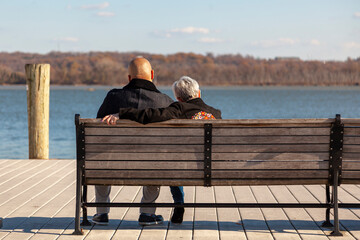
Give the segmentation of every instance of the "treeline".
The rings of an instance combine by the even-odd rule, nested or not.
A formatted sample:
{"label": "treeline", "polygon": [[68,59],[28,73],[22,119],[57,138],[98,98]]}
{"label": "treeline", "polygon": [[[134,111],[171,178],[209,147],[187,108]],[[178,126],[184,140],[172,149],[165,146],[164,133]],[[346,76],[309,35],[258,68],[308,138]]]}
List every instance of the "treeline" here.
{"label": "treeline", "polygon": [[249,56],[235,55],[218,55],[208,54],[204,55],[191,53],[179,53],[168,55],[141,53],[136,52],[130,53],[106,52],[72,53],[53,52],[46,54],[34,54],[18,52],[14,53],[0,53],[0,85],[11,84],[26,84],[24,69],[25,63],[51,63],[51,84],[62,85],[123,85],[127,83],[127,66],[130,60],[140,55],[149,59],[155,71],[155,77],[157,85],[170,85],[181,76],[187,75],[199,81],[200,85],[286,85],[290,86],[299,85],[305,86],[310,85],[314,86],[321,85],[360,85],[360,58],[343,61],[304,61],[297,59],[257,59]]}

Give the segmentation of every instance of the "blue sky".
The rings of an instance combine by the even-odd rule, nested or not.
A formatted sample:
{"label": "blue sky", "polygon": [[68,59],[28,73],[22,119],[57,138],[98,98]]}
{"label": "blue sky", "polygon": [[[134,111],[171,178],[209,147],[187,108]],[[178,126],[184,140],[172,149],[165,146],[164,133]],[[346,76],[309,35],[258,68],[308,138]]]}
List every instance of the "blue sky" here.
{"label": "blue sky", "polygon": [[37,53],[47,53],[51,51],[73,51],[77,52],[100,51],[117,51],[122,52],[137,51],[153,53],[169,54],[179,52],[192,52],[204,54],[210,52],[214,54],[239,54],[262,58],[273,58],[279,56],[297,56],[304,60],[342,60],[360,57],[360,0],[254,0],[250,1],[234,0],[184,0],[180,1],[164,0],[51,0],[0,0],[0,52],[13,52],[17,51]]}

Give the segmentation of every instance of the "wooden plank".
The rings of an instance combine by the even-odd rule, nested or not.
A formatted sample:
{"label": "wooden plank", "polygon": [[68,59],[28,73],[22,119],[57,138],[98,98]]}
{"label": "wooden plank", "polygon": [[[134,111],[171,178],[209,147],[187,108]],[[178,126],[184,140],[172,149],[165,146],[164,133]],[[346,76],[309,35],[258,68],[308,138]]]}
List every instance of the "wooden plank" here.
{"label": "wooden plank", "polygon": [[86,144],[109,144],[107,143],[114,144],[185,144],[183,143],[190,144],[203,144],[204,142],[204,138],[200,136],[195,136],[191,137],[187,136],[183,137],[166,137],[143,136],[139,137],[109,136],[86,136],[85,139]]}
{"label": "wooden plank", "polygon": [[[25,163],[28,167],[24,168],[22,167],[18,169],[18,168],[13,169],[8,172],[0,177],[0,185],[2,188],[2,185],[6,184],[5,188],[12,186],[11,181],[13,181],[18,178],[26,178],[28,172],[32,173],[36,173],[37,172],[39,168],[44,168],[48,167],[52,164],[54,164],[54,162],[37,161],[33,162],[30,163],[31,160],[28,160],[30,161]],[[0,192],[2,192],[1,189]]]}
{"label": "wooden plank", "polygon": [[[343,170],[342,173],[342,178],[346,179],[346,178],[350,179],[354,179],[354,182],[356,178],[357,179],[358,179],[357,183],[358,181],[360,184],[360,171],[347,170]],[[353,183],[355,184],[355,182]]]}
{"label": "wooden plank", "polygon": [[343,161],[360,161],[360,155],[358,153],[344,152],[343,153]]}
{"label": "wooden plank", "polygon": [[[86,178],[86,185],[112,185],[147,186],[157,185],[162,186],[204,186],[204,179],[175,179],[171,178],[157,179],[119,179],[106,179]],[[212,179],[211,183],[213,187],[214,186],[233,186],[256,185],[282,185],[286,184],[290,185],[305,184],[328,184],[328,179],[322,179],[308,178],[306,179],[219,179]],[[345,183],[347,179],[343,179],[343,183]]]}
{"label": "wooden plank", "polygon": [[10,199],[15,196],[22,192],[25,187],[31,187],[35,180],[37,182],[49,174],[48,170],[55,166],[62,169],[63,164],[59,161],[41,161],[33,165],[35,166],[30,167],[25,163],[23,168],[17,170],[18,174],[13,174],[13,177],[9,177],[8,181],[4,181],[2,185],[0,183],[0,199],[5,199],[2,201],[0,201],[0,205],[2,205]]}
{"label": "wooden plank", "polygon": [[[167,233],[166,240],[176,240],[180,239],[185,240],[192,240],[193,238],[193,228],[194,212],[195,214],[194,208],[185,208],[185,211],[183,221],[181,224],[175,224],[170,222],[169,228]],[[194,203],[195,201],[195,188],[196,187],[193,186],[189,187],[184,187],[184,202],[187,203]],[[162,188],[160,192],[164,192]]]}
{"label": "wooden plank", "polygon": [[70,170],[74,170],[73,165],[68,165],[63,168],[54,171],[46,177],[43,177],[40,182],[25,190],[20,195],[15,198],[9,199],[11,204],[2,205],[0,208],[0,212],[4,215],[1,216],[7,220],[4,223],[4,228],[8,230],[8,232],[0,232],[0,239],[7,235],[9,231],[16,230],[26,219],[34,214],[45,204],[50,200],[56,197],[58,193],[62,191],[57,187],[61,186],[61,189],[64,189],[64,185],[68,186],[74,182],[75,172]]}
{"label": "wooden plank", "polygon": [[203,145],[167,145],[161,145],[161,147],[158,145],[116,145],[115,149],[114,146],[108,145],[96,145],[86,144],[85,147],[85,151],[88,152],[116,152],[127,153],[125,152],[132,153],[165,153],[169,152],[186,153],[203,153]]}
{"label": "wooden plank", "polygon": [[215,153],[224,152],[243,152],[269,153],[275,152],[280,153],[288,153],[297,152],[301,153],[324,152],[329,152],[329,145],[327,144],[287,144],[279,145],[265,144],[263,145],[213,145],[211,150]]}
{"label": "wooden plank", "polygon": [[[167,144],[159,146],[160,145],[133,145],[127,144],[123,145],[113,144],[85,144],[85,151],[90,153],[95,152],[102,152],[106,153],[111,152],[115,153],[116,152],[139,152],[137,153],[147,152],[203,152],[204,148],[203,144],[195,145],[188,145],[184,144],[170,145]],[[325,144],[274,144],[258,145],[254,144],[250,145],[245,144],[237,145],[213,145],[213,152],[281,152],[329,152],[329,143]],[[356,152],[356,151],[360,152],[360,145],[359,147],[355,147],[350,151]],[[349,151],[350,146],[344,146],[344,151]]]}
{"label": "wooden plank", "polygon": [[[233,126],[248,126],[246,125],[263,126],[271,125],[280,126],[293,125],[295,126],[303,124],[307,125],[308,127],[312,126],[317,127],[322,126],[326,127],[331,125],[330,124],[334,122],[334,118],[322,119],[230,119],[208,120],[196,121],[189,119],[174,119],[162,122],[148,124],[144,125],[133,121],[122,119],[117,121],[116,125],[108,125],[105,123],[101,122],[101,119],[90,119],[82,118],[79,123],[83,123],[87,126],[104,126],[109,127],[142,126],[158,127],[177,126],[193,126],[203,126],[203,124],[213,124],[213,126],[218,126],[219,124],[222,128],[224,125]],[[343,123],[354,124],[359,123],[360,121],[359,119],[342,119]]]}
{"label": "wooden plank", "polygon": [[[195,208],[194,221],[194,239],[215,240],[219,240],[217,217],[216,208]],[[211,203],[215,203],[213,188],[196,187],[196,202],[198,203],[202,202]]]}
{"label": "wooden plank", "polygon": [[[204,165],[202,160],[197,162],[187,161],[183,161],[179,162],[175,161],[142,161],[144,160],[136,161],[135,160],[129,161],[106,161],[85,161],[85,168],[88,169],[193,169],[202,170],[204,169]],[[232,170],[239,169],[243,170],[248,169],[324,169],[324,170],[329,168],[329,164],[328,161],[234,161],[230,162],[226,161],[212,161],[212,169],[216,170],[219,169],[230,169]],[[360,167],[360,162],[356,165],[352,165],[343,162],[343,169],[351,168],[352,170],[356,166]]]}
{"label": "wooden plank", "polygon": [[360,136],[360,127],[350,127],[344,126],[344,136]]}
{"label": "wooden plank", "polygon": [[234,152],[230,153],[218,153],[213,150],[212,157],[212,159],[216,161],[219,160],[225,160],[229,161],[236,160],[271,160],[275,161],[282,160],[295,160],[293,161],[301,160],[305,161],[309,160],[313,161],[324,160],[328,160],[329,158],[329,153],[322,153],[324,152],[316,153],[262,153],[238,153]]}
{"label": "wooden plank", "polygon": [[[86,178],[128,178],[129,180],[133,180],[137,178],[143,179],[144,178],[150,178],[159,179],[164,178],[183,179],[189,179],[204,178],[204,172],[200,170],[201,171],[191,170],[156,170],[158,171],[150,170],[86,170],[85,173]],[[275,178],[292,178],[290,179],[299,178],[321,178],[328,179],[328,170],[258,170],[260,171],[252,170],[240,170],[236,171],[226,170],[212,170],[212,177],[218,179],[229,179],[233,178],[240,179],[252,179],[265,178],[270,179]],[[349,171],[342,173],[349,178],[353,178],[358,177],[359,172],[353,173]]]}
{"label": "wooden plank", "polygon": [[292,127],[294,128],[286,127],[262,127],[264,128],[256,127],[214,127],[213,130],[213,136],[271,136],[307,136],[311,135],[322,136],[329,136],[330,132],[330,128],[298,127]]}
{"label": "wooden plank", "polygon": [[[353,210],[343,209],[345,208],[339,208],[340,231],[344,234],[343,239],[359,239],[360,235],[359,226],[358,221],[359,223],[359,217],[355,215],[354,216]],[[315,185],[313,186],[304,186],[311,194],[314,197],[319,201],[323,201],[325,197],[325,189],[323,186]],[[338,189],[339,191],[339,202],[341,202],[346,199],[347,199],[346,193],[342,190],[342,186]],[[330,233],[332,229],[328,229],[325,233],[329,234]],[[323,209],[322,215],[324,216],[325,215],[325,211]],[[330,216],[330,219],[333,219],[333,216]],[[319,223],[321,223],[321,219],[319,219]]]}
{"label": "wooden plank", "polygon": [[[284,208],[285,213],[291,221],[292,224],[300,235],[302,239],[315,240],[320,240],[325,239],[327,240],[328,238],[324,233],[320,227],[314,222],[312,218],[305,209],[301,208]],[[279,203],[298,203],[297,199],[293,196],[291,192],[284,186],[269,186],[272,193]],[[324,192],[321,193],[324,194],[324,199],[325,197]]]}
{"label": "wooden plank", "polygon": [[139,153],[134,152],[128,153],[115,153],[109,152],[111,153],[86,153],[85,159],[88,160],[119,160],[134,161],[138,160],[145,161],[159,161],[168,160],[177,161],[175,160],[184,161],[203,161],[204,157],[204,153],[168,153],[164,152],[154,153],[143,153],[139,152]]}
{"label": "wooden plank", "polygon": [[343,168],[341,169],[346,170],[360,170],[360,161],[343,161],[342,163],[343,167],[342,165]]}
{"label": "wooden plank", "polygon": [[[5,237],[5,239],[20,240],[31,238],[42,228],[42,226],[49,222],[52,217],[63,207],[68,203],[75,187],[75,181],[70,178],[66,178],[60,183],[65,186],[56,185],[52,188],[47,191],[50,194],[55,191],[58,193],[54,193],[49,199],[49,201],[42,206],[33,214],[29,217],[14,229],[10,234]],[[66,180],[72,180],[72,183],[70,183]],[[40,203],[39,201],[35,203]]]}
{"label": "wooden plank", "polygon": [[[134,240],[138,240],[140,236],[142,231],[142,227],[138,223],[139,213],[139,209],[137,208],[127,208],[127,210],[121,222],[112,238],[113,239],[121,239]],[[133,202],[140,202],[142,196],[142,192],[141,188],[140,188]],[[116,212],[116,209],[112,210]],[[139,188],[138,186],[137,189]]]}
{"label": "wooden plank", "polygon": [[[139,240],[146,240],[150,239],[155,240],[162,240],[166,239],[170,216],[172,208],[157,208],[155,213],[158,215],[162,215],[164,219],[163,223],[158,225],[148,226],[150,227],[144,227],[139,238]],[[158,198],[155,202],[172,202],[173,200],[170,193],[170,189],[167,187],[163,187],[160,189],[160,193]]]}
{"label": "wooden plank", "polygon": [[[330,140],[329,136],[239,136],[213,136],[213,144],[222,144],[220,145],[229,144],[281,144],[324,144],[328,149]],[[88,144],[168,144],[166,145],[175,144],[204,144],[204,137],[196,135],[194,136],[171,137],[165,136],[153,136],[148,136],[86,136],[84,141]]]}
{"label": "wooden plank", "polygon": [[[275,208],[262,208],[261,211],[271,232],[275,239],[286,239],[284,240],[292,239],[296,240],[301,239],[297,232],[294,228],[291,222],[288,218],[283,209]],[[277,203],[277,202],[273,195],[267,186],[250,186],[251,190],[254,195],[256,202],[261,203]]]}
{"label": "wooden plank", "polygon": [[[229,179],[233,178],[238,179],[260,179],[264,178],[269,179],[276,179],[280,178],[285,179],[289,178],[292,179],[304,179],[309,178],[313,179],[318,178],[327,179],[329,174],[327,170],[247,170],[229,171],[213,170],[212,173],[212,177],[216,179]],[[353,176],[355,175],[350,175]]]}
{"label": "wooden plank", "polygon": [[353,137],[355,136],[344,136],[344,145],[351,144],[356,145],[360,145],[360,138],[359,136]]}
{"label": "wooden plank", "polygon": [[213,144],[219,144],[223,145],[228,144],[269,144],[273,145],[278,144],[300,144],[298,145],[305,144],[325,144],[329,148],[330,136],[213,136],[212,141]]}
{"label": "wooden plank", "polygon": [[154,169],[158,170],[163,169],[183,169],[188,170],[190,169],[203,170],[204,166],[203,162],[196,162],[184,161],[180,162],[170,161],[144,161],[139,161],[85,161],[85,169],[144,169],[142,170],[150,169]]}
{"label": "wooden plank", "polygon": [[[96,224],[88,234],[86,237],[87,240],[107,239],[111,239],[116,232],[118,227],[122,223],[123,219],[129,208],[111,208],[109,215],[109,225],[105,226],[98,225]],[[111,199],[112,202],[134,202],[137,195],[141,195],[140,193],[141,187],[133,187],[125,186],[118,189],[121,191],[116,191],[116,188],[112,188],[112,190],[117,192]]]}
{"label": "wooden plank", "polygon": [[138,178],[152,178],[156,179],[160,178],[186,178],[184,179],[191,178],[203,178],[203,171],[194,171],[186,170],[188,171],[180,170],[176,170],[171,171],[167,170],[158,170],[155,172],[151,170],[147,171],[143,170],[86,170],[85,173],[86,178],[126,178],[132,180]]}
{"label": "wooden plank", "polygon": [[[223,240],[227,239],[231,240],[236,239],[242,239],[247,240],[246,236],[245,231],[241,222],[241,217],[238,209],[228,208],[217,208],[216,211],[217,211],[219,230],[220,239]],[[214,188],[215,200],[216,203],[236,203],[234,194],[231,186],[218,186]]]}
{"label": "wooden plank", "polygon": [[359,159],[360,161],[360,145],[351,145],[344,143],[343,148],[343,153],[357,153]]}
{"label": "wooden plank", "polygon": [[[240,208],[239,210],[242,221],[246,234],[248,240],[255,240],[262,239],[264,240],[269,239],[273,239],[271,232],[268,227],[260,208]],[[256,200],[249,186],[234,186],[233,189],[235,198],[237,203],[256,203]]]}
{"label": "wooden plank", "polygon": [[158,128],[154,127],[152,128],[148,128],[140,127],[142,128],[130,127],[123,128],[115,127],[117,128],[99,127],[89,127],[85,129],[85,135],[88,136],[145,136],[150,136],[148,135],[155,136],[200,136],[204,135],[204,129],[199,127],[193,128],[186,127],[168,128]]}
{"label": "wooden plank", "polygon": [[[142,152],[136,153],[136,149],[123,149],[128,152],[127,154],[121,153],[87,153],[85,159],[88,160],[144,160],[142,161],[151,160],[179,160],[183,161],[187,160],[194,161],[202,161],[204,157],[203,151],[192,153],[191,151],[195,151],[198,149],[191,149],[191,145],[188,153],[183,153],[175,155],[169,154],[162,154],[168,152],[169,149],[159,149],[161,152],[157,154],[153,153],[156,149],[150,147],[142,150]],[[268,160],[278,161],[291,160],[297,161],[301,160],[306,161],[320,161],[329,159],[329,152],[307,153],[283,153],[277,152],[273,153],[269,152],[261,153],[237,153],[235,148],[234,152],[213,152],[212,156],[212,160],[217,161],[235,161],[257,160],[261,161]],[[344,160],[349,160],[354,159],[354,155],[344,155]],[[189,149],[180,148],[178,149],[184,151]],[[171,158],[171,156],[176,156],[176,158]],[[154,151],[152,152],[145,152],[147,151]]]}

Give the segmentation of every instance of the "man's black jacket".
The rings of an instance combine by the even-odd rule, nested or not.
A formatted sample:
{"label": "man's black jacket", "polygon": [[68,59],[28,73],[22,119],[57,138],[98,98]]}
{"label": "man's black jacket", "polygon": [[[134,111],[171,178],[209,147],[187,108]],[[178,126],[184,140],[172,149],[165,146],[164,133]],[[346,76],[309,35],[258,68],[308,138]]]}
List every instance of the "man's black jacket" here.
{"label": "man's black jacket", "polygon": [[169,106],[165,108],[149,108],[141,110],[135,109],[133,108],[119,109],[119,115],[120,119],[128,119],[136,121],[145,124],[154,122],[158,122],[173,119],[192,119],[197,113],[202,112],[210,113],[217,119],[221,119],[221,111],[214,108],[204,103],[201,98],[196,98],[185,102],[174,102]]}
{"label": "man's black jacket", "polygon": [[125,86],[121,89],[113,89],[109,91],[97,113],[97,118],[102,118],[107,115],[117,113],[119,110],[119,108],[134,108],[138,109],[153,108],[168,107],[173,101],[170,97],[160,92],[155,86],[152,82],[146,80],[140,79],[132,79],[129,84]]}

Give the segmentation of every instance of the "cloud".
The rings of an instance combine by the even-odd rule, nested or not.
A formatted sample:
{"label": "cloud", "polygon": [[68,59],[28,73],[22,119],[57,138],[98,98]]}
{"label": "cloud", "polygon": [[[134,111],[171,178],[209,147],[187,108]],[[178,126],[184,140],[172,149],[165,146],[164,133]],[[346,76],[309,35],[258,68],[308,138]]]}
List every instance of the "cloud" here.
{"label": "cloud", "polygon": [[78,38],[74,37],[64,37],[60,38],[55,38],[54,41],[65,42],[78,42],[79,40]]}
{"label": "cloud", "polygon": [[199,28],[190,26],[188,27],[180,28],[176,28],[164,31],[154,30],[156,31],[151,32],[151,35],[162,38],[170,38],[176,35],[178,36],[181,35],[203,34],[207,34],[210,33],[210,30],[206,28]]}
{"label": "cloud", "polygon": [[355,12],[353,16],[356,18],[360,18],[360,12]]}
{"label": "cloud", "polygon": [[344,43],[343,46],[348,49],[360,49],[360,43],[358,42],[346,42],[348,43]]}
{"label": "cloud", "polygon": [[205,38],[207,37],[198,39],[198,42],[205,43],[221,43],[225,41],[223,39],[213,38]]}
{"label": "cloud", "polygon": [[104,17],[110,17],[115,16],[115,13],[113,12],[100,12],[96,13],[97,16]]}
{"label": "cloud", "polygon": [[170,32],[175,33],[194,34],[195,33],[208,34],[210,32],[209,29],[205,28],[198,28],[190,26],[191,27],[179,28],[171,29]]}
{"label": "cloud", "polygon": [[90,5],[82,5],[81,8],[84,9],[90,10],[97,9],[103,9],[108,7],[111,5],[107,2],[103,2],[105,3]]}
{"label": "cloud", "polygon": [[314,46],[318,46],[321,45],[320,41],[316,39],[313,39],[309,41],[309,44]]}
{"label": "cloud", "polygon": [[264,40],[252,42],[251,45],[254,46],[265,48],[281,47],[288,46],[292,46],[299,42],[297,39],[287,38],[280,38],[276,40]]}

